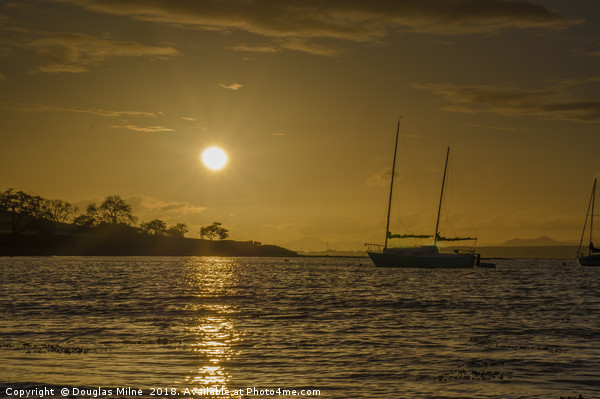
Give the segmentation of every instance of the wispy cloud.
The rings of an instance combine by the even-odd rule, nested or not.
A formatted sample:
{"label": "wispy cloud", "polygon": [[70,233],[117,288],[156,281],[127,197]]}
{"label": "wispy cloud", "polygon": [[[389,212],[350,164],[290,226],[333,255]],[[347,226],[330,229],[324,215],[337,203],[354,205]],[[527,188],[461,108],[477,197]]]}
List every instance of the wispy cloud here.
{"label": "wispy cloud", "polygon": [[[372,175],[364,182],[363,187],[385,187],[389,186],[392,174],[392,168],[388,168],[377,172]],[[395,178],[399,178],[401,176],[395,171]]]}
{"label": "wispy cloud", "polygon": [[132,204],[133,209],[144,217],[167,218],[186,217],[184,216],[200,214],[205,211],[206,207],[194,205],[187,202],[171,201],[166,201],[152,197],[142,196],[136,196],[127,199],[128,202]]}
{"label": "wispy cloud", "polygon": [[[207,208],[202,206],[195,205],[188,202],[174,201],[169,201],[147,196],[135,196],[123,198],[127,203],[131,204],[134,214],[142,221],[148,221],[157,218],[169,223],[189,223],[190,219],[195,219],[199,215],[203,214]],[[87,205],[93,202],[97,204],[103,201],[102,197],[82,200],[74,202],[81,210],[85,209]]]}
{"label": "wispy cloud", "polygon": [[600,101],[575,98],[568,90],[569,85],[564,83],[578,84],[583,81],[569,81],[565,80],[553,87],[542,89],[526,89],[493,85],[463,86],[454,85],[449,83],[439,84],[414,84],[413,87],[429,91],[441,97],[448,105],[442,107],[443,110],[451,112],[478,113],[488,112],[511,116],[526,115],[555,120],[567,120],[583,122],[600,122]]}
{"label": "wispy cloud", "polygon": [[0,108],[9,109],[24,112],[64,112],[87,113],[105,117],[147,117],[154,118],[163,114],[160,112],[126,111],[121,111],[87,108],[79,108],[59,107],[46,105],[34,104],[6,103],[0,103]]}
{"label": "wispy cloud", "polygon": [[130,125],[115,125],[110,127],[115,128],[122,128],[134,131],[142,132],[147,133],[167,132],[171,132],[175,131],[174,129],[166,128],[162,126],[138,127],[140,126]]}
{"label": "wispy cloud", "polygon": [[192,117],[182,117],[179,119],[190,121],[196,121],[196,119]]}
{"label": "wispy cloud", "polygon": [[238,83],[235,83],[227,85],[222,83],[219,83],[219,86],[223,88],[236,91],[243,87],[243,85]]}
{"label": "wispy cloud", "polygon": [[494,126],[480,124],[474,123],[465,123],[465,126],[470,127],[485,129],[489,130],[504,131],[514,132],[518,130],[515,128],[506,127]]}
{"label": "wispy cloud", "polygon": [[280,50],[277,46],[269,45],[256,46],[252,46],[244,44],[239,45],[228,48],[231,50],[244,52],[261,53],[265,54],[269,53],[271,54],[280,52]]}
{"label": "wispy cloud", "polygon": [[60,107],[36,104],[0,103],[0,109],[7,109],[22,112],[59,112],[82,113],[95,115],[108,118],[118,118],[120,124],[111,126],[113,128],[118,128],[147,133],[172,132],[176,130],[158,125],[148,126],[139,126],[129,123],[127,119],[132,118],[150,118],[154,119],[163,115],[163,113],[159,112],[127,111],[121,111],[87,108],[76,108]]}
{"label": "wispy cloud", "polygon": [[86,72],[91,65],[95,65],[109,58],[120,57],[141,57],[155,59],[163,59],[173,57],[181,54],[171,46],[151,46],[132,41],[120,41],[76,33],[61,33],[59,34],[46,34],[42,37],[35,38],[26,42],[23,46],[31,48],[42,57],[52,62],[37,68],[39,72],[57,73],[61,72],[76,73]]}
{"label": "wispy cloud", "polygon": [[120,1],[98,0],[54,0],[80,6],[93,11],[128,16],[136,19],[195,29],[248,32],[265,37],[282,39],[279,43],[265,47],[244,46],[237,49],[271,52],[287,49],[325,55],[333,55],[333,50],[325,44],[317,45],[311,40],[324,38],[360,42],[379,42],[392,32],[407,31],[440,35],[491,33],[508,28],[532,28],[559,29],[581,22],[569,18],[553,10],[526,0],[488,0],[484,1],[468,0],[383,0],[361,1],[332,0],[325,2],[318,0],[265,0],[254,2],[243,0],[214,0],[198,1],[176,0],[124,0]]}

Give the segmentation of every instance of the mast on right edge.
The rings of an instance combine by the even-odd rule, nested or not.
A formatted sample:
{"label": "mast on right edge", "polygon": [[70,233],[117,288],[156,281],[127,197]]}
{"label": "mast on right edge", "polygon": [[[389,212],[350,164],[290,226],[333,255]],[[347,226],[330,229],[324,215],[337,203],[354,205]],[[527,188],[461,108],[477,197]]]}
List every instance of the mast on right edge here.
{"label": "mast on right edge", "polygon": [[587,211],[583,229],[579,245],[578,252],[578,256],[583,256],[582,248],[585,231],[587,224],[588,216],[590,219],[590,245],[588,245],[588,257],[591,253],[591,246],[593,242],[593,215],[595,203],[595,193],[596,189],[597,179],[595,179],[593,185],[592,191]]}
{"label": "mast on right edge", "polygon": [[594,181],[592,192],[591,204],[590,225],[590,243],[588,249],[588,254],[591,255],[593,242],[593,221],[594,217],[595,195],[597,178]]}

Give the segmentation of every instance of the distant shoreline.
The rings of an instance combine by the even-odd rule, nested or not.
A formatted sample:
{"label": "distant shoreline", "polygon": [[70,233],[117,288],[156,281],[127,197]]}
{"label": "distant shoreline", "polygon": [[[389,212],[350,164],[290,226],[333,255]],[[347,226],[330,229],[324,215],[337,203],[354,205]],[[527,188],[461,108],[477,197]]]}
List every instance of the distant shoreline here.
{"label": "distant shoreline", "polygon": [[[275,245],[267,245],[254,241],[212,240],[193,238],[157,236],[144,234],[125,229],[112,229],[108,231],[95,230],[66,235],[9,234],[0,232],[0,256],[168,256],[233,256],[297,257],[314,258],[368,258],[367,254],[359,251],[344,251],[298,252]],[[554,246],[486,246],[475,249],[481,254],[482,259],[558,259],[575,260],[578,247],[573,245],[556,245]]]}
{"label": "distant shoreline", "polygon": [[[537,246],[489,246],[479,247],[474,250],[481,254],[482,259],[557,259],[572,260],[576,258],[578,247],[573,245]],[[299,256],[310,257],[315,257],[333,258],[337,257],[356,258],[368,258],[368,254],[361,255],[357,254],[358,251],[335,251],[331,250],[322,252],[299,252]]]}

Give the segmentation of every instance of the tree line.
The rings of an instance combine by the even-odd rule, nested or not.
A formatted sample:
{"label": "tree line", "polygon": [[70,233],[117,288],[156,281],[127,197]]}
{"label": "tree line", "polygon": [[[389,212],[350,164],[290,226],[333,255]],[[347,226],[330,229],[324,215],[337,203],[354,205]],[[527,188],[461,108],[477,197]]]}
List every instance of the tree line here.
{"label": "tree line", "polygon": [[[101,226],[112,225],[124,225],[135,229],[144,234],[156,236],[166,236],[183,238],[188,231],[187,224],[179,223],[169,226],[162,220],[156,219],[136,225],[138,218],[133,214],[131,206],[118,195],[108,195],[99,206],[92,202],[87,206],[84,213],[78,214],[78,207],[66,201],[60,200],[48,199],[10,188],[0,193],[0,211],[7,215],[10,221],[10,227],[12,235],[17,235],[26,230],[34,230],[41,234],[53,234],[56,223],[71,223],[81,229],[93,229]],[[228,238],[230,232],[219,222],[206,226],[202,226],[200,233],[201,237],[211,240]]]}

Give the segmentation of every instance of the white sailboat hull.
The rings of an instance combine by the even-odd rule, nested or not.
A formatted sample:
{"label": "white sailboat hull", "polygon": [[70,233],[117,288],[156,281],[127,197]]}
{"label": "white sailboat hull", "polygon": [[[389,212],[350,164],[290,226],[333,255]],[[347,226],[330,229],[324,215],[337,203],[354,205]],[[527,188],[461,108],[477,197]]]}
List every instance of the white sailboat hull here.
{"label": "white sailboat hull", "polygon": [[[433,235],[414,235],[410,234],[396,235],[392,234],[389,229],[392,200],[400,123],[398,121],[394,150],[388,205],[385,242],[383,246],[375,244],[366,244],[368,249],[367,253],[376,267],[417,268],[431,269],[440,268],[472,268],[480,264],[480,255],[473,252],[463,253],[458,252],[446,253],[440,253],[436,245],[438,241],[477,240],[469,237],[463,238],[448,238],[440,236],[439,225],[445,186],[450,148],[447,148],[439,203],[435,228]],[[433,245],[414,247],[388,247],[388,241],[392,238],[415,238],[419,239],[426,238],[433,238]],[[492,267],[491,263],[486,267]]]}
{"label": "white sailboat hull", "polygon": [[418,268],[424,268],[428,269],[441,268],[474,268],[477,256],[474,254],[468,254],[440,253],[432,255],[424,255],[426,256],[404,254],[377,252],[367,252],[376,267]]}

